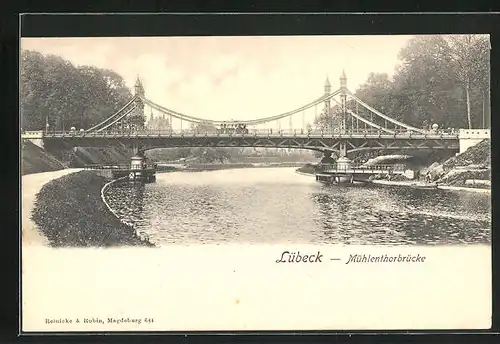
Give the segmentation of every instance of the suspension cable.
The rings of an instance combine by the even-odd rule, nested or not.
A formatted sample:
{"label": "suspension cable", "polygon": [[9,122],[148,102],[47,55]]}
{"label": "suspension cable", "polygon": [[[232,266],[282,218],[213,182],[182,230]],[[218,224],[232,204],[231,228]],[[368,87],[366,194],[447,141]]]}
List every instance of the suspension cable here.
{"label": "suspension cable", "polygon": [[120,115],[120,113],[128,107],[136,98],[136,96],[134,96],[120,109],[112,115],[103,121],[96,125],[88,129],[87,130],[87,131],[91,131],[102,125]]}
{"label": "suspension cable", "polygon": [[397,124],[407,129],[421,133],[425,134],[425,131],[403,123],[394,119],[391,118],[378,111],[362,101],[353,94],[348,89],[347,91],[348,95],[361,105],[363,106],[377,115],[395,124]]}
{"label": "suspension cable", "polygon": [[[288,112],[273,116],[251,120],[247,120],[237,121],[237,122],[250,125],[263,123],[268,122],[289,116],[316,105],[325,101],[326,100],[331,98],[340,92],[339,90],[329,95],[323,96],[308,104],[294,110]],[[142,100],[149,105],[160,111],[175,116],[173,117],[182,118],[190,122],[197,123],[201,122],[215,124],[221,124],[229,121],[219,121],[200,118],[199,117],[189,116],[164,107],[153,102],[143,97],[139,96],[141,100]]]}

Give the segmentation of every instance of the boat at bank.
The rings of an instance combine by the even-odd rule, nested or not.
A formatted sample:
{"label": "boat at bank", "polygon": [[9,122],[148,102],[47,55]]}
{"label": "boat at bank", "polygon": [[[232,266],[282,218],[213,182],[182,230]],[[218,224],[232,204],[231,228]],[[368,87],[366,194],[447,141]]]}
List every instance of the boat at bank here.
{"label": "boat at bank", "polygon": [[324,183],[343,184],[351,184],[355,182],[362,183],[370,182],[375,176],[389,177],[396,175],[403,175],[409,179],[414,179],[415,175],[414,171],[406,169],[404,165],[399,164],[393,165],[354,165],[350,159],[343,157],[338,159],[335,164],[320,164],[316,173],[315,172],[316,181]]}

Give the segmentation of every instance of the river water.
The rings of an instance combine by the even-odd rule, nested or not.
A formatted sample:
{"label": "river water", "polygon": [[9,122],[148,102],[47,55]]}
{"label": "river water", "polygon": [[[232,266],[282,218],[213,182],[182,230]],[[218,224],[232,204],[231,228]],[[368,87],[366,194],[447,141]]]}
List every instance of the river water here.
{"label": "river water", "polygon": [[487,194],[441,190],[427,190],[371,185],[328,186],[315,182],[314,177],[296,174],[293,168],[255,168],[197,172],[178,172],[158,174],[155,183],[143,185],[128,183],[114,183],[105,194],[107,201],[124,221],[134,226],[139,233],[146,233],[152,242],[160,246],[170,244],[263,243],[330,244],[381,244],[400,245],[417,244],[421,245],[490,243],[491,225],[491,196]]}

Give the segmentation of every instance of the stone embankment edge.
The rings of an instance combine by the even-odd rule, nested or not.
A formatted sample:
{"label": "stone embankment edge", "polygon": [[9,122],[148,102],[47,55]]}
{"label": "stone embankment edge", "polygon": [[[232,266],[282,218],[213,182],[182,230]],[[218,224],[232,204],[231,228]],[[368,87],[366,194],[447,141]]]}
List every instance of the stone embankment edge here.
{"label": "stone embankment edge", "polygon": [[126,176],[116,179],[115,179],[105,184],[101,189],[101,198],[103,202],[111,213],[122,223],[127,225],[118,215],[111,207],[106,200],[105,197],[104,193],[107,188],[112,184],[120,180],[127,178],[127,176]]}
{"label": "stone embankment edge", "polygon": [[471,188],[466,187],[462,187],[443,185],[438,185],[438,189],[451,190],[464,191],[480,193],[489,194],[491,193],[491,189]]}
{"label": "stone embankment edge", "polygon": [[[480,193],[491,193],[491,189],[485,189],[473,188],[463,187],[444,185],[437,185],[437,188],[440,189],[447,190],[464,191]],[[398,186],[409,187],[413,187],[413,185],[407,183],[394,181],[380,180],[372,180],[374,181],[370,181],[374,184],[385,185]]]}
{"label": "stone embankment edge", "polygon": [[[127,226],[131,226],[131,225],[127,223],[122,219],[119,216],[112,208],[106,200],[104,193],[107,188],[114,183],[121,180],[128,178],[128,176],[123,176],[125,177],[118,178],[111,181],[105,184],[101,189],[101,198],[103,202],[111,213],[123,224]],[[138,235],[142,240],[146,240],[150,242],[150,238],[147,234],[142,232],[138,233],[136,229],[136,235]]]}

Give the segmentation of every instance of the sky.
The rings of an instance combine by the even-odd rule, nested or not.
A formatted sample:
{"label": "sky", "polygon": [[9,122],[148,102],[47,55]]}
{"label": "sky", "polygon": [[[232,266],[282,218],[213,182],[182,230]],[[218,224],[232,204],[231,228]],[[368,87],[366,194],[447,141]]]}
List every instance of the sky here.
{"label": "sky", "polygon": [[21,48],[58,55],[76,65],[90,65],[113,70],[122,76],[129,87],[133,87],[137,76],[141,77],[147,98],[163,106],[188,115],[216,120],[249,119],[272,116],[295,109],[323,95],[325,81],[328,76],[334,92],[340,85],[339,78],[344,68],[347,78],[347,86],[353,92],[366,80],[370,72],[393,74],[398,61],[398,53],[413,36],[393,35],[374,36],[285,36],[219,37],[141,37],[77,38],[22,38]]}

